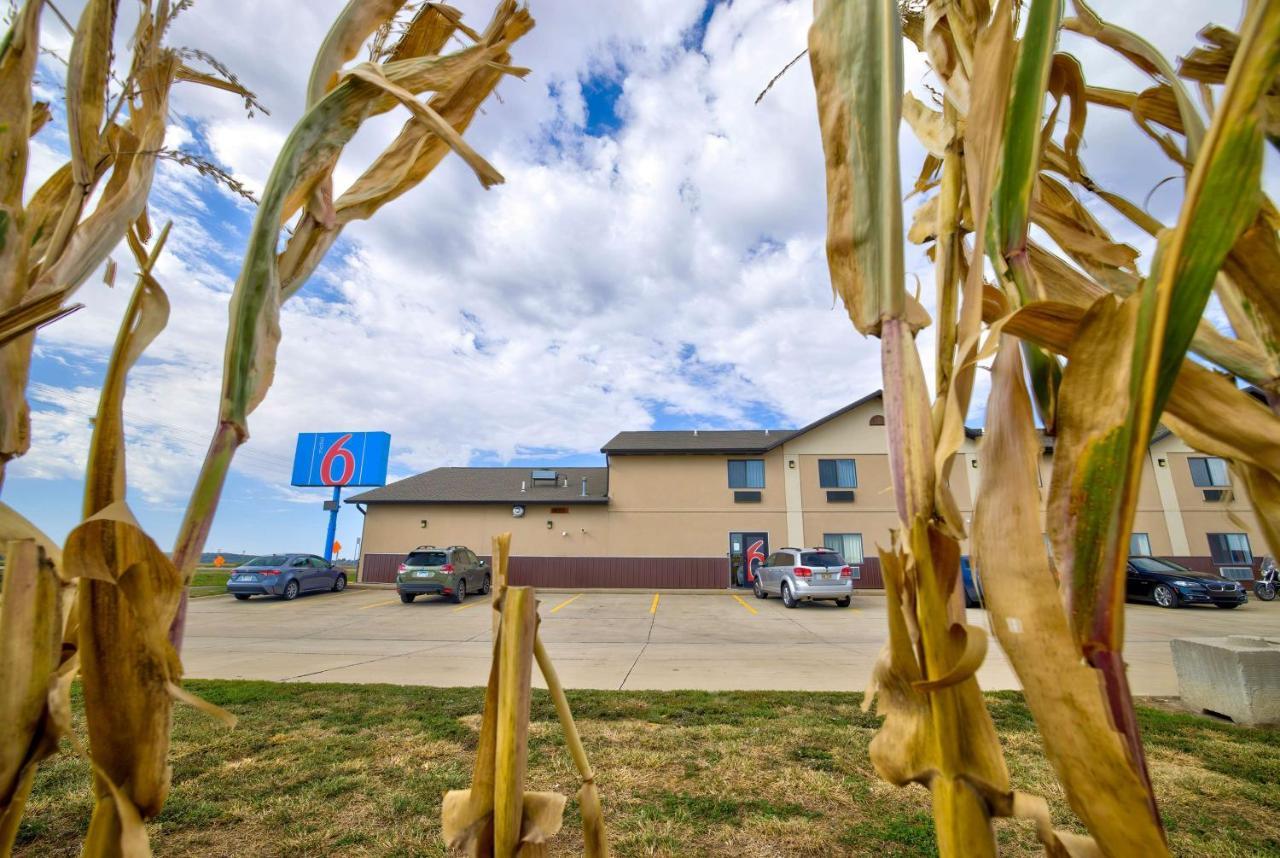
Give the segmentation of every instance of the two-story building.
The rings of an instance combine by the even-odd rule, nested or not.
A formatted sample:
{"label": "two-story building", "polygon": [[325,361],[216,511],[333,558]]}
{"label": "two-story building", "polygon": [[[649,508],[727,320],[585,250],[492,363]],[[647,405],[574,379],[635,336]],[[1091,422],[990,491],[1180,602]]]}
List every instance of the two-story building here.
{"label": "two-story building", "polygon": [[[361,545],[360,581],[390,581],[408,550],[420,545],[466,545],[484,557],[494,534],[512,531],[512,582],[567,587],[724,587],[742,581],[744,564],[757,563],[777,547],[824,545],[841,551],[860,570],[859,587],[882,586],[875,546],[887,545],[897,519],[891,485],[882,397],[878,391],[799,429],[621,432],[603,446],[605,467],[507,468],[440,468],[348,498],[366,514]],[[1255,566],[1267,551],[1259,524],[1245,496],[1235,493],[1224,461],[1196,453],[1163,428],[1150,445],[1135,522],[1131,552],[1174,558],[1197,568]],[[971,514],[982,467],[982,433],[969,429],[952,469],[952,488],[963,513]],[[1041,470],[1042,509],[1052,471],[1052,438],[1046,438]]]}

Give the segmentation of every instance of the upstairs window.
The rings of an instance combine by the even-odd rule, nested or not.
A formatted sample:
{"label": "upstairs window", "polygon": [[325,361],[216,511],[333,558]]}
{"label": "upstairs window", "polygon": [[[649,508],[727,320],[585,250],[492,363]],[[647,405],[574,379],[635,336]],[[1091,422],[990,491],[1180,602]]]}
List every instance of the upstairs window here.
{"label": "upstairs window", "polygon": [[856,461],[851,459],[819,459],[818,464],[820,488],[857,488],[857,482]]}
{"label": "upstairs window", "polygon": [[1194,486],[1206,488],[1229,487],[1230,484],[1227,467],[1225,460],[1217,457],[1189,457],[1188,462]]}
{"label": "upstairs window", "polygon": [[1129,552],[1131,556],[1149,556],[1152,554],[1149,537],[1149,533],[1139,532],[1135,532],[1131,534]]}
{"label": "upstairs window", "polygon": [[1253,559],[1248,535],[1244,533],[1208,533],[1207,537],[1213,561],[1218,564],[1251,564]]}
{"label": "upstairs window", "polygon": [[728,460],[728,487],[732,489],[761,489],[765,487],[765,480],[764,461],[759,459],[749,460]]}

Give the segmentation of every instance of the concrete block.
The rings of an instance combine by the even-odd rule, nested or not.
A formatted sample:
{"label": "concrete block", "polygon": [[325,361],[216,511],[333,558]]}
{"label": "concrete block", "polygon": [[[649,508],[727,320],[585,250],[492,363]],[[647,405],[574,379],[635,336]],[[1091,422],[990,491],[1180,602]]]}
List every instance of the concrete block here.
{"label": "concrete block", "polygon": [[1226,716],[1236,723],[1254,725],[1280,724],[1280,641],[1256,637],[1234,635],[1220,638],[1173,639],[1170,644],[1182,702],[1190,708]]}

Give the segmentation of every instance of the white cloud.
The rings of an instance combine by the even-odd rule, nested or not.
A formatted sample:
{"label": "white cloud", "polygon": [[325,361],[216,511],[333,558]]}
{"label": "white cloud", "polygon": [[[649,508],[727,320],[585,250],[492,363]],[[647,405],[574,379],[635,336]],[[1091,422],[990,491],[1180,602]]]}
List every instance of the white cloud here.
{"label": "white cloud", "polygon": [[[859,337],[832,296],[825,265],[823,165],[811,82],[803,60],[756,106],[755,94],[806,42],[810,3],[743,0],[717,6],[700,49],[686,43],[704,8],[700,0],[609,4],[556,0],[532,4],[539,25],[514,49],[515,62],[535,69],[527,81],[505,81],[467,136],[506,176],[507,184],[485,192],[458,158],[449,158],[425,184],[364,223],[354,224],[309,287],[285,307],[276,385],[251,422],[252,438],[236,467],[274,487],[284,485],[297,431],[384,428],[392,433],[395,476],[491,454],[507,459],[531,448],[592,453],[616,431],[650,426],[657,409],[737,425],[766,420],[761,405],[800,425],[879,386],[878,346]],[[136,370],[130,392],[131,480],[151,503],[173,503],[188,492],[215,416],[228,296],[245,237],[235,198],[185,169],[165,163],[157,178],[152,221],[175,220],[158,273],[174,301],[171,323]],[[200,2],[174,25],[173,42],[204,48],[231,67],[273,112],[247,119],[238,99],[185,83],[175,93],[169,145],[204,145],[236,176],[258,191],[301,108],[310,60],[342,0],[297,4],[254,0]],[[41,335],[42,361],[67,360],[81,376],[100,373],[128,292],[92,281],[79,294],[88,307]],[[30,477],[82,474],[87,430],[77,405],[93,392],[78,380],[37,401],[36,449],[14,469]],[[1091,111],[1086,158],[1100,180],[1139,200],[1166,168],[1152,146],[1133,142],[1127,118]],[[1153,17],[1134,5],[1111,10],[1169,52],[1184,52],[1210,4],[1189,2]],[[587,137],[583,82],[595,74],[619,79],[621,128],[609,138]],[[379,120],[355,139],[339,167],[339,187],[372,158],[404,119],[402,113]],[[1063,39],[1108,86],[1146,86],[1108,51]],[[933,274],[918,251],[907,258],[931,304]],[[904,128],[903,172],[914,178],[922,152]],[[473,26],[486,20],[488,3],[462,3]],[[907,79],[915,86],[923,74],[922,58],[910,55]],[[932,334],[919,342],[931,373]],[[130,267],[118,252],[123,285]]]}

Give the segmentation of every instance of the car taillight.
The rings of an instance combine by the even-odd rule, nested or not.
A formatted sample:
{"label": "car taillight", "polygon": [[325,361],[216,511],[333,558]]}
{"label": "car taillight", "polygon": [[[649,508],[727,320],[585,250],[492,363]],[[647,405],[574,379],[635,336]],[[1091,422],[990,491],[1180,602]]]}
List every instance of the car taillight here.
{"label": "car taillight", "polygon": [[451,573],[454,571],[454,567],[451,563],[449,564],[445,564],[440,567],[442,572]]}
{"label": "car taillight", "polygon": [[404,563],[399,564],[397,572],[400,573],[404,573],[406,569],[406,564]]}
{"label": "car taillight", "polygon": [[808,578],[812,576],[812,571],[809,567],[798,566],[794,568],[794,576],[799,577]]}
{"label": "car taillight", "polygon": [[260,574],[266,576],[276,576],[280,574],[280,570],[277,569],[273,570],[266,570]]}
{"label": "car taillight", "polygon": [[843,566],[840,571],[840,578],[851,578],[851,567],[847,566]]}

